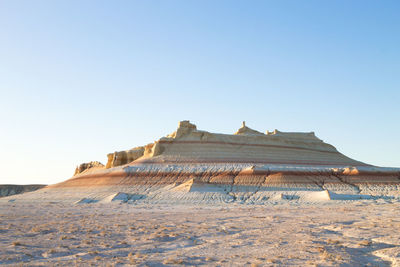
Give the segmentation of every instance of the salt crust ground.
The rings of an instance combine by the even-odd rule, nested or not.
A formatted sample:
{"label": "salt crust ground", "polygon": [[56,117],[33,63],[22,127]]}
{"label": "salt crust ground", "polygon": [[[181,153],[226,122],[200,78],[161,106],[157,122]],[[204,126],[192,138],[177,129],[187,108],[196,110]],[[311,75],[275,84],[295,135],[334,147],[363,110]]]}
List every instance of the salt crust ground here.
{"label": "salt crust ground", "polygon": [[231,204],[195,205],[186,205],[107,203],[78,204],[47,202],[4,202],[0,204],[0,264],[12,266],[124,266],[173,266],[177,265],[232,266],[376,266],[400,266],[400,203],[392,200],[376,199],[377,200],[335,201],[312,204],[283,200],[276,203],[266,203],[262,205]]}

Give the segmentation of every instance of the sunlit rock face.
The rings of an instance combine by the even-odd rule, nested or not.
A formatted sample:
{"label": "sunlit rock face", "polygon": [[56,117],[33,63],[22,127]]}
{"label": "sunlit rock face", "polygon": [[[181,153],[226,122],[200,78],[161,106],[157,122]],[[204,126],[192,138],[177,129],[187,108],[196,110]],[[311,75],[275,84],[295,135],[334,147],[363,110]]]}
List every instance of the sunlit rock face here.
{"label": "sunlit rock face", "polygon": [[143,156],[145,151],[145,146],[141,146],[143,147],[137,147],[130,150],[122,151],[117,151],[113,153],[107,154],[108,162],[107,160],[106,168],[110,168],[120,166],[131,162]]}
{"label": "sunlit rock face", "polygon": [[378,168],[350,158],[337,151],[335,147],[322,141],[312,132],[283,132],[276,130],[264,133],[254,130],[244,124],[233,134],[218,134],[200,130],[193,124],[188,121],[180,121],[176,131],[148,145],[108,154],[108,161],[105,167],[96,164],[84,166],[85,170],[96,167],[94,171],[79,175],[81,179],[92,177],[98,177],[97,184],[102,178],[113,177],[113,179],[105,179],[110,183],[118,181],[117,177],[124,178],[126,183],[149,184],[165,184],[184,181],[189,178],[193,178],[197,181],[213,184],[223,184],[250,185],[272,187],[278,186],[292,187],[303,186],[319,188],[333,184],[343,184],[342,188],[353,189],[358,187],[348,185],[354,182],[361,183],[365,182],[388,183],[395,183],[399,182],[397,169]]}
{"label": "sunlit rock face", "polygon": [[32,196],[36,197],[45,190],[48,191],[39,198],[49,198],[52,192],[58,192],[56,196],[70,198],[75,195],[76,201],[91,202],[99,201],[105,197],[115,194],[127,196],[125,201],[152,201],[161,202],[166,201],[211,202],[241,202],[262,203],[266,201],[287,199],[296,200],[358,199],[370,197],[400,197],[400,169],[376,167],[350,158],[342,154],[333,146],[322,141],[312,132],[283,132],[276,130],[264,133],[254,130],[244,124],[233,134],[221,134],[198,130],[196,126],[188,121],[181,121],[176,131],[150,144],[128,150],[107,154],[108,161],[105,167],[99,162],[86,163],[77,168],[76,175],[64,182],[47,187]]}
{"label": "sunlit rock face", "polygon": [[238,129],[238,131],[234,134],[237,135],[254,135],[263,136],[264,134],[258,131],[252,129],[246,126],[244,121],[243,120],[242,127]]}
{"label": "sunlit rock face", "polygon": [[[233,163],[276,164],[346,166],[367,166],[366,164],[349,158],[340,153],[332,146],[317,138],[313,132],[305,133],[287,133],[276,130],[265,134],[247,127],[244,122],[242,126],[234,135],[212,133],[205,131],[197,130],[196,126],[188,121],[181,121],[176,131],[160,139],[154,143],[124,151],[118,151],[107,155],[108,159],[105,169],[129,164],[133,162],[194,163]],[[76,175],[87,169],[101,166],[96,162],[82,164],[77,170]]]}
{"label": "sunlit rock face", "polygon": [[88,163],[83,163],[76,167],[74,175],[80,174],[89,169],[98,168],[103,168],[104,166],[103,164],[97,161],[92,161]]}

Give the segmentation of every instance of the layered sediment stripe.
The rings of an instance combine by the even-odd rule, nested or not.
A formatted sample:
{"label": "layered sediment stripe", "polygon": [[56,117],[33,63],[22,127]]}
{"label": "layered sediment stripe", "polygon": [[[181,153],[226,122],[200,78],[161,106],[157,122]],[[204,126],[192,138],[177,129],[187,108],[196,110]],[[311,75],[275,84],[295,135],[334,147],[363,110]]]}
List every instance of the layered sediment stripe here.
{"label": "layered sediment stripe", "polygon": [[327,165],[331,166],[340,165],[363,166],[368,166],[367,164],[351,159],[336,151],[333,147],[326,150],[308,148],[263,144],[253,144],[212,141],[162,141],[161,139],[160,144],[162,154],[158,156],[149,157],[137,160],[136,162],[141,162],[160,163],[164,162],[169,163],[252,163],[275,164],[290,164],[313,165]]}
{"label": "layered sediment stripe", "polygon": [[239,146],[260,147],[271,148],[288,149],[301,150],[314,151],[328,153],[338,153],[335,148],[333,151],[329,150],[325,150],[309,148],[298,146],[292,146],[276,145],[268,144],[246,143],[229,142],[217,141],[203,141],[181,140],[176,140],[170,141],[164,140],[160,140],[159,143],[162,144],[184,144],[201,145],[205,145],[209,144],[214,145],[226,145]]}
{"label": "layered sediment stripe", "polygon": [[284,171],[254,170],[249,169],[233,171],[209,171],[211,170],[197,172],[189,171],[129,171],[128,167],[114,172],[102,173],[100,172],[80,175],[64,182],[50,187],[66,187],[124,185],[152,185],[179,184],[191,179],[204,183],[234,185],[253,185],[271,187],[286,187],[304,185],[322,186],[326,183],[335,184],[372,184],[391,185],[400,184],[399,173],[395,172],[368,174],[359,173],[346,175],[341,172],[335,172],[334,170],[318,171]]}
{"label": "layered sediment stripe", "polygon": [[[325,166],[343,166],[346,162],[334,162],[320,161],[300,160],[291,160],[281,161],[266,159],[265,160],[259,159],[251,159],[245,158],[241,159],[237,158],[226,158],[220,159],[216,158],[210,159],[211,158],[182,159],[178,158],[174,159],[165,157],[160,158],[154,157],[156,158],[143,159],[135,161],[135,163],[144,164],[174,164],[178,163],[187,164],[211,164],[215,163],[230,164],[271,164],[294,165],[304,166],[302,165],[312,166],[318,165]],[[361,162],[359,165],[351,165],[355,167],[368,166],[372,166]]]}

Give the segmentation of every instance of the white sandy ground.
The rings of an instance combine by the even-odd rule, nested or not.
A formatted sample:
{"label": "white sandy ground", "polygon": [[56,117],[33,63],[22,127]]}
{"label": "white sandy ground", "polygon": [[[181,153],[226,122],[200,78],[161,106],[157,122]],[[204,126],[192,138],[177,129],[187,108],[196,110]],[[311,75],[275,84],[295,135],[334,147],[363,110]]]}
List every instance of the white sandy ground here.
{"label": "white sandy ground", "polygon": [[154,204],[146,203],[133,204],[116,202],[108,203],[74,204],[62,202],[0,202],[0,264],[12,266],[75,266],[121,266],[125,265],[152,266],[198,265],[211,266],[359,266],[400,266],[400,202],[377,198],[377,200],[337,201],[309,204],[286,200],[260,205],[250,204],[223,203],[210,205],[204,204]]}

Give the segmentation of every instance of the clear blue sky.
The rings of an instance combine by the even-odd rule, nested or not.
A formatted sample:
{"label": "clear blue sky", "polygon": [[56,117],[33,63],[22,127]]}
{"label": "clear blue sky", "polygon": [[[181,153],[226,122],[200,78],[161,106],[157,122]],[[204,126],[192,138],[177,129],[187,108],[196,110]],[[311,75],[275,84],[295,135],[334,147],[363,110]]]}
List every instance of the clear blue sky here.
{"label": "clear blue sky", "polygon": [[188,119],[196,123],[199,129],[215,132],[234,133],[244,119],[250,127],[261,131],[277,129],[284,131],[315,131],[318,137],[336,146],[339,151],[351,157],[374,165],[400,167],[400,1],[185,1],[33,1],[1,0],[0,8],[0,183],[54,183],[70,177],[79,163],[97,160],[105,163],[107,153],[149,143],[175,130],[179,120]]}

